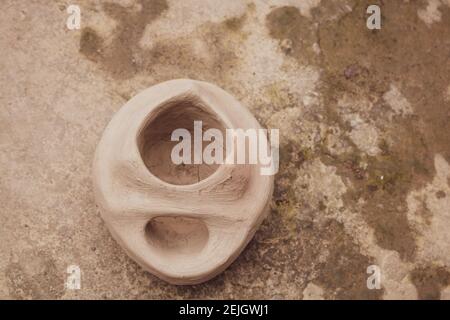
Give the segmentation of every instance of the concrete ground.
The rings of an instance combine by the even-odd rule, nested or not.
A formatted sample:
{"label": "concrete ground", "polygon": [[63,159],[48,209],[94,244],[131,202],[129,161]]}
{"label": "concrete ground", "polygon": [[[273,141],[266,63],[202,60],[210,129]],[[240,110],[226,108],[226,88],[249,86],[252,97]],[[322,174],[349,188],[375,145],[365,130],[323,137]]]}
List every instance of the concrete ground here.
{"label": "concrete ground", "polygon": [[[182,298],[323,299],[450,299],[450,0],[369,0],[272,0],[213,1],[140,0],[100,1],[76,0],[2,0],[0,4],[0,243],[0,298],[13,299],[149,299]],[[147,273],[127,257],[108,232],[95,205],[90,175],[94,151],[104,128],[114,114],[131,96],[156,83],[173,78],[191,78],[214,82],[234,95],[247,106],[264,126],[280,129],[281,159],[271,213],[244,252],[223,274],[204,284],[193,286],[172,286]],[[378,3],[382,14],[382,30],[366,29],[367,6]],[[68,30],[66,6],[78,3],[82,13],[81,30]],[[81,290],[69,290],[64,288],[69,264],[81,268]],[[367,267],[376,264],[381,272],[381,289],[367,289]]]}

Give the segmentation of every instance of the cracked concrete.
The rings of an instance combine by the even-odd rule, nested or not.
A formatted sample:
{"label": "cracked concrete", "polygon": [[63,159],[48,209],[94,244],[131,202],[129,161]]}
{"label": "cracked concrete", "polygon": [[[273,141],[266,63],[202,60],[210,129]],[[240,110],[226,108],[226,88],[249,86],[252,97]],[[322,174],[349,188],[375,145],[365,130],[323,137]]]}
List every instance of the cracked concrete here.
{"label": "cracked concrete", "polygon": [[[0,62],[0,200],[0,298],[13,299],[160,299],[169,298],[270,299],[450,299],[450,217],[450,59],[450,4],[448,0],[382,1],[330,0],[293,1],[287,0],[198,1],[134,0],[78,1],[82,14],[82,30],[69,31],[66,26],[68,0],[3,1],[0,5],[0,46],[4,53]],[[95,146],[114,112],[139,91],[161,81],[184,77],[213,82],[232,93],[253,112],[264,126],[280,129],[280,161],[271,213],[244,252],[222,275],[202,285],[177,287],[168,284],[145,272],[125,255],[106,230],[93,198],[90,172]],[[371,31],[364,26],[368,4],[379,4],[383,15],[382,29]],[[80,291],[64,288],[68,265],[79,265],[82,273]],[[366,285],[368,266],[375,264],[381,268],[381,290],[369,290]]]}

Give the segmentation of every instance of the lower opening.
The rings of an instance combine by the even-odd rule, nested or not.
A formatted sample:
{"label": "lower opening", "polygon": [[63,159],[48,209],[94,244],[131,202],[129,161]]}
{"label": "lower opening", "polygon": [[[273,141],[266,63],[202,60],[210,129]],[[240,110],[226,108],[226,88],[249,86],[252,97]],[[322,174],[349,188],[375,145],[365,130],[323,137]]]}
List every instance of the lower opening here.
{"label": "lower opening", "polygon": [[[160,179],[166,182],[177,185],[187,185],[196,183],[206,178],[215,172],[219,166],[218,164],[194,164],[195,151],[194,144],[194,121],[202,121],[202,129],[201,140],[205,131],[211,128],[218,129],[224,134],[225,130],[221,122],[195,97],[181,97],[160,106],[156,116],[147,123],[138,138],[138,143],[142,159],[150,172]],[[175,164],[171,158],[172,149],[181,141],[171,141],[172,132],[177,129],[186,129],[190,132],[191,159],[190,163]],[[202,152],[209,142],[202,142]]]}
{"label": "lower opening", "polygon": [[209,233],[207,227],[204,222],[198,219],[181,217],[157,217],[148,222],[145,229],[145,232],[147,240],[154,248],[168,255],[190,255],[198,253],[203,249],[207,242],[209,237]]}

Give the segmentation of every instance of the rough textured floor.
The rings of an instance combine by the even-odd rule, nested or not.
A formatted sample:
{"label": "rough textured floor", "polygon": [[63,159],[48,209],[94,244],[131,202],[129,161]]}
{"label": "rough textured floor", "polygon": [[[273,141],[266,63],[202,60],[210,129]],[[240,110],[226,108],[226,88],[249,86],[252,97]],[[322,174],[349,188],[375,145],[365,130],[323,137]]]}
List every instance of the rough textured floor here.
{"label": "rough textured floor", "polygon": [[[66,7],[73,2],[60,0],[2,0],[0,4],[0,269],[0,298],[83,298],[94,299],[191,298],[388,299],[393,298],[450,299],[450,0],[409,1],[295,0],[226,1],[172,0],[73,1],[82,9],[81,31],[66,29]],[[271,213],[244,252],[223,274],[203,285],[174,287],[141,270],[111,238],[94,203],[90,173],[95,147],[109,119],[131,97],[146,87],[165,80],[185,77],[213,82],[232,93],[257,116],[264,126],[281,129],[281,161]],[[382,12],[382,29],[373,31],[366,29],[367,5],[379,4]],[[81,290],[65,290],[66,268],[73,263],[81,267]],[[382,273],[381,290],[369,290],[366,285],[368,265],[379,265]]]}

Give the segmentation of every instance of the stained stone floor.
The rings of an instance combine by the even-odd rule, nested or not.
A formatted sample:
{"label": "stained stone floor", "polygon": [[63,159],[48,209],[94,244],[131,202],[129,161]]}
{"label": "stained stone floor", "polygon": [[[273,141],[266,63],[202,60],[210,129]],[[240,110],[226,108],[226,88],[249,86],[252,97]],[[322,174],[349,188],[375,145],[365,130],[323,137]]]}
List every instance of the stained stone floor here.
{"label": "stained stone floor", "polygon": [[[0,298],[13,299],[119,299],[211,298],[296,299],[450,299],[450,0],[361,0],[252,0],[232,1],[170,0],[72,1],[60,0],[1,0],[0,5],[0,269]],[[90,176],[94,150],[102,132],[112,116],[131,96],[156,83],[173,78],[192,78],[216,83],[237,97],[267,127],[280,129],[281,167],[277,177],[271,213],[241,256],[221,276],[197,286],[172,286],[147,273],[126,256],[107,231],[95,203]],[[382,16],[382,30],[368,30],[366,7],[378,3]],[[69,290],[64,287],[69,264],[81,268],[81,290]],[[68,30],[66,6],[77,3],[81,9],[81,30]],[[367,268],[374,264],[381,271],[381,288],[369,290]]]}

